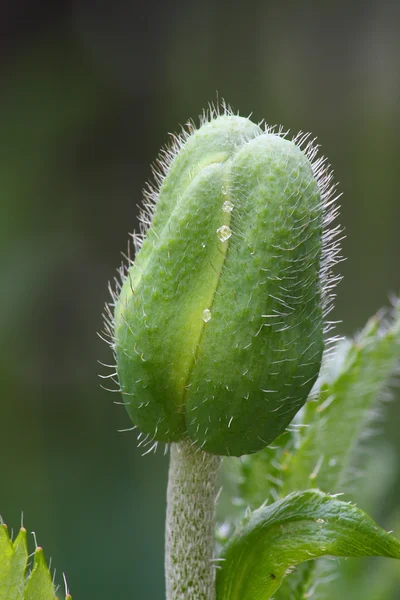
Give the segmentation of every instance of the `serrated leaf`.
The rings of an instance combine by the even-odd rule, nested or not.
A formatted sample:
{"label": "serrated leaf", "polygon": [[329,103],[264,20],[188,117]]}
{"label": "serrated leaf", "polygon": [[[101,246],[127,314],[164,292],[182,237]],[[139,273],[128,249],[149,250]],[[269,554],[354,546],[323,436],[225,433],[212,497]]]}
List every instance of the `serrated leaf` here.
{"label": "serrated leaf", "polygon": [[[388,600],[400,597],[399,593],[394,593],[396,588],[400,593],[400,570],[397,561],[388,561],[384,559],[376,559],[372,561],[343,561],[339,562],[322,559],[318,561],[310,561],[316,565],[313,579],[311,583],[312,593],[309,597],[315,600],[370,600],[383,599]],[[366,512],[371,513],[376,510],[385,496],[390,493],[396,474],[396,459],[390,446],[383,443],[374,447],[374,451],[368,461],[368,466],[364,476],[357,483],[355,498],[362,503],[362,507]],[[400,531],[400,520],[384,515],[385,528],[395,531]],[[283,595],[283,584],[275,595],[273,600],[288,600],[289,595]],[[283,581],[290,583],[290,576]]]}
{"label": "serrated leaf", "polygon": [[53,583],[44,555],[42,548],[38,547],[35,552],[33,569],[28,581],[23,598],[26,600],[51,600],[57,600],[56,596],[55,596]]}
{"label": "serrated leaf", "polygon": [[354,459],[354,450],[369,421],[373,415],[378,399],[387,388],[390,379],[400,359],[400,305],[398,301],[390,319],[382,315],[372,318],[361,333],[353,340],[345,340],[337,346],[333,357],[326,363],[316,389],[312,393],[313,400],[308,403],[290,426],[290,431],[284,434],[270,447],[253,455],[242,457],[241,462],[232,468],[232,459],[224,460],[224,468],[234,476],[237,496],[243,500],[243,505],[253,508],[270,499],[276,500],[294,491],[316,487],[331,493],[342,491],[349,476],[354,479],[349,467]]}
{"label": "serrated leaf", "polygon": [[[378,399],[387,388],[391,376],[395,371],[400,358],[400,306],[397,302],[391,318],[387,319],[382,313],[372,319],[354,341],[346,340],[337,346],[335,354],[326,366],[313,394],[314,401],[308,402],[291,427],[291,443],[282,454],[282,447],[271,449],[244,458],[243,464],[236,469],[236,494],[243,499],[243,504],[253,507],[271,497],[276,499],[290,492],[316,486],[332,493],[349,489],[348,481],[354,482],[355,448],[375,410]],[[302,572],[305,566],[301,566],[296,574],[285,580],[285,584],[274,595],[275,600],[300,600],[309,586],[301,586]],[[256,481],[256,494],[252,497],[252,488]]]}
{"label": "serrated leaf", "polygon": [[273,445],[266,448],[257,453],[250,455],[244,455],[239,461],[236,457],[224,458],[222,473],[222,501],[220,500],[217,507],[218,525],[216,530],[217,550],[225,544],[243,516],[244,510],[254,510],[269,500],[274,501],[278,500],[280,496],[280,489],[283,483],[280,475],[294,448],[295,431],[291,428],[275,440]]}
{"label": "serrated leaf", "polygon": [[[26,534],[26,530],[22,527],[14,542],[11,541],[6,525],[0,525],[0,600],[57,600],[51,575],[45,560],[42,548],[39,547],[35,550],[32,570],[27,579],[26,572],[28,561],[28,552]],[[71,600],[71,596],[66,592],[66,600]]]}
{"label": "serrated leaf", "polygon": [[22,600],[25,583],[25,572],[28,559],[28,555],[26,537],[26,530],[22,527],[14,543],[11,542],[8,534],[7,527],[4,525],[0,527],[0,600]]}
{"label": "serrated leaf", "polygon": [[294,436],[293,431],[287,431],[277,438],[272,445],[255,454],[242,456],[239,461],[235,458],[224,459],[224,469],[231,472],[232,476],[236,479],[237,496],[241,498],[244,506],[248,506],[253,510],[257,508],[267,500],[276,501],[280,496],[280,492],[283,482],[281,475],[286,463],[289,459],[294,447]]}
{"label": "serrated leaf", "polygon": [[3,523],[0,527],[0,563],[3,571],[11,562],[13,554],[13,548],[12,543],[9,538],[7,526]]}
{"label": "serrated leaf", "polygon": [[354,341],[347,341],[338,348],[338,354],[330,369],[321,377],[319,394],[317,400],[309,403],[303,414],[304,434],[299,447],[287,465],[282,490],[282,494],[315,486],[328,492],[342,491],[350,474],[349,467],[353,451],[371,416],[378,398],[388,385],[389,380],[400,358],[400,305],[398,302],[393,317],[389,324],[382,325],[382,318],[374,317],[369,321],[364,329]]}
{"label": "serrated leaf", "polygon": [[394,538],[376,525],[372,519],[358,508],[317,490],[310,490],[303,492],[294,493],[270,506],[260,508],[244,519],[241,525],[225,546],[221,554],[222,566],[217,572],[217,600],[267,600],[279,587],[287,571],[302,562],[326,555],[348,557],[356,557],[377,555],[395,558],[400,558],[400,543]]}
{"label": "serrated leaf", "polygon": [[[400,569],[397,561],[389,561],[385,559],[378,559],[373,562],[373,568],[371,568],[371,561],[343,561],[340,565],[339,575],[332,570],[332,561],[322,560],[318,561],[316,572],[316,594],[310,597],[316,600],[358,600],[397,600],[400,596]],[[393,516],[389,520],[389,526],[396,531],[400,531],[400,515]],[[278,600],[279,594],[273,598]],[[281,600],[289,600],[286,596]]]}

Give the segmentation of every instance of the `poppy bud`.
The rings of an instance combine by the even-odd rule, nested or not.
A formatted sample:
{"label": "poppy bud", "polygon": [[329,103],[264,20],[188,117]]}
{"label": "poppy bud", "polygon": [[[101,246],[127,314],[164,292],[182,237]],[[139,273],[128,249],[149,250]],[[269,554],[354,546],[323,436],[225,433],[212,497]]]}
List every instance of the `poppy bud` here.
{"label": "poppy bud", "polygon": [[324,255],[323,223],[330,177],[321,180],[321,160],[312,166],[313,149],[302,151],[296,143],[238,116],[229,113],[214,116],[197,130],[175,139],[175,148],[164,156],[164,174],[151,206],[143,215],[148,225],[133,262],[129,265],[115,303],[113,334],[118,376],[125,405],[134,424],[153,441],[176,442],[188,438],[205,451],[220,455],[241,455],[256,452],[271,443],[286,427],[306,400],[319,372],[323,348],[323,314],[330,294],[325,290],[332,260]]}

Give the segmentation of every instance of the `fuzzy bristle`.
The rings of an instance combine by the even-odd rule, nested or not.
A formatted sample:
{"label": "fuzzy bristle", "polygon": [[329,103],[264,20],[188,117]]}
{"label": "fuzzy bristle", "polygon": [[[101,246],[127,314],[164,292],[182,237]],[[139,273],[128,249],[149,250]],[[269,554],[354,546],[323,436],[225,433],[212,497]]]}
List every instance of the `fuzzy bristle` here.
{"label": "fuzzy bristle", "polygon": [[[104,311],[104,331],[98,335],[109,344],[115,359],[114,311],[119,299],[122,286],[129,274],[129,269],[134,263],[134,257],[140,251],[147,231],[151,226],[155,212],[161,187],[177,155],[185,146],[193,134],[202,126],[221,116],[233,116],[237,113],[222,99],[215,104],[211,103],[198,117],[198,127],[193,120],[188,120],[177,134],[170,133],[170,142],[162,148],[152,167],[152,180],[146,183],[143,192],[143,199],[139,214],[139,232],[130,233],[127,251],[113,283],[109,285],[111,299],[106,305]],[[341,277],[333,272],[335,265],[342,260],[340,246],[342,230],[339,226],[331,226],[339,214],[337,202],[339,196],[336,192],[332,171],[324,157],[318,157],[319,147],[309,134],[300,132],[292,138],[282,126],[267,126],[262,119],[259,124],[267,135],[271,134],[291,140],[302,150],[309,160],[321,195],[323,222],[322,245],[322,255],[320,271],[320,287],[324,320],[325,352],[328,356],[334,339],[328,336],[336,323],[325,319],[332,309],[335,296],[335,289]],[[117,385],[115,392],[120,391],[116,371],[109,375],[102,376],[103,379],[109,379]],[[140,444],[149,444],[152,450],[157,445],[152,435],[147,441],[142,440]]]}

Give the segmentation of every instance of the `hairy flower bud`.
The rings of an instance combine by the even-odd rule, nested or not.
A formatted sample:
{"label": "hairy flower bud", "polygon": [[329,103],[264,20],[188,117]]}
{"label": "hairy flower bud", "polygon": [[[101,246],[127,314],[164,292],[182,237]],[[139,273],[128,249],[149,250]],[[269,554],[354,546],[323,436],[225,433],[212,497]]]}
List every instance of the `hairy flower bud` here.
{"label": "hairy flower bud", "polygon": [[124,274],[122,287],[115,299],[114,321],[111,325],[119,381],[125,405],[134,424],[153,441],[175,442],[187,438],[206,451],[221,455],[239,455],[256,452],[270,443],[283,431],[306,400],[319,372],[323,347],[323,314],[329,300],[332,280],[329,276],[333,256],[327,253],[328,236],[323,232],[328,203],[330,179],[321,160],[312,164],[315,152],[309,144],[304,152],[299,148],[305,138],[297,143],[229,112],[221,116],[213,115],[198,129],[176,138],[173,150],[163,155],[163,177],[159,177],[159,191],[146,194],[147,208],[142,219],[148,227],[141,238],[136,238],[137,255]]}

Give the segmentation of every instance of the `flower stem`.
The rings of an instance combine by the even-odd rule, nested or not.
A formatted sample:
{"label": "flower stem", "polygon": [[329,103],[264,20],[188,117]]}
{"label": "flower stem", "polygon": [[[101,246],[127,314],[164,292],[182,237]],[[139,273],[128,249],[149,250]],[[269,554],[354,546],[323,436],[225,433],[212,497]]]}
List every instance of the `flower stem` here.
{"label": "flower stem", "polygon": [[215,566],[213,562],[215,542],[214,538],[216,515],[216,483],[221,458],[204,452],[185,441],[171,444],[169,475],[167,496],[165,571],[166,577],[166,600],[215,600]]}

